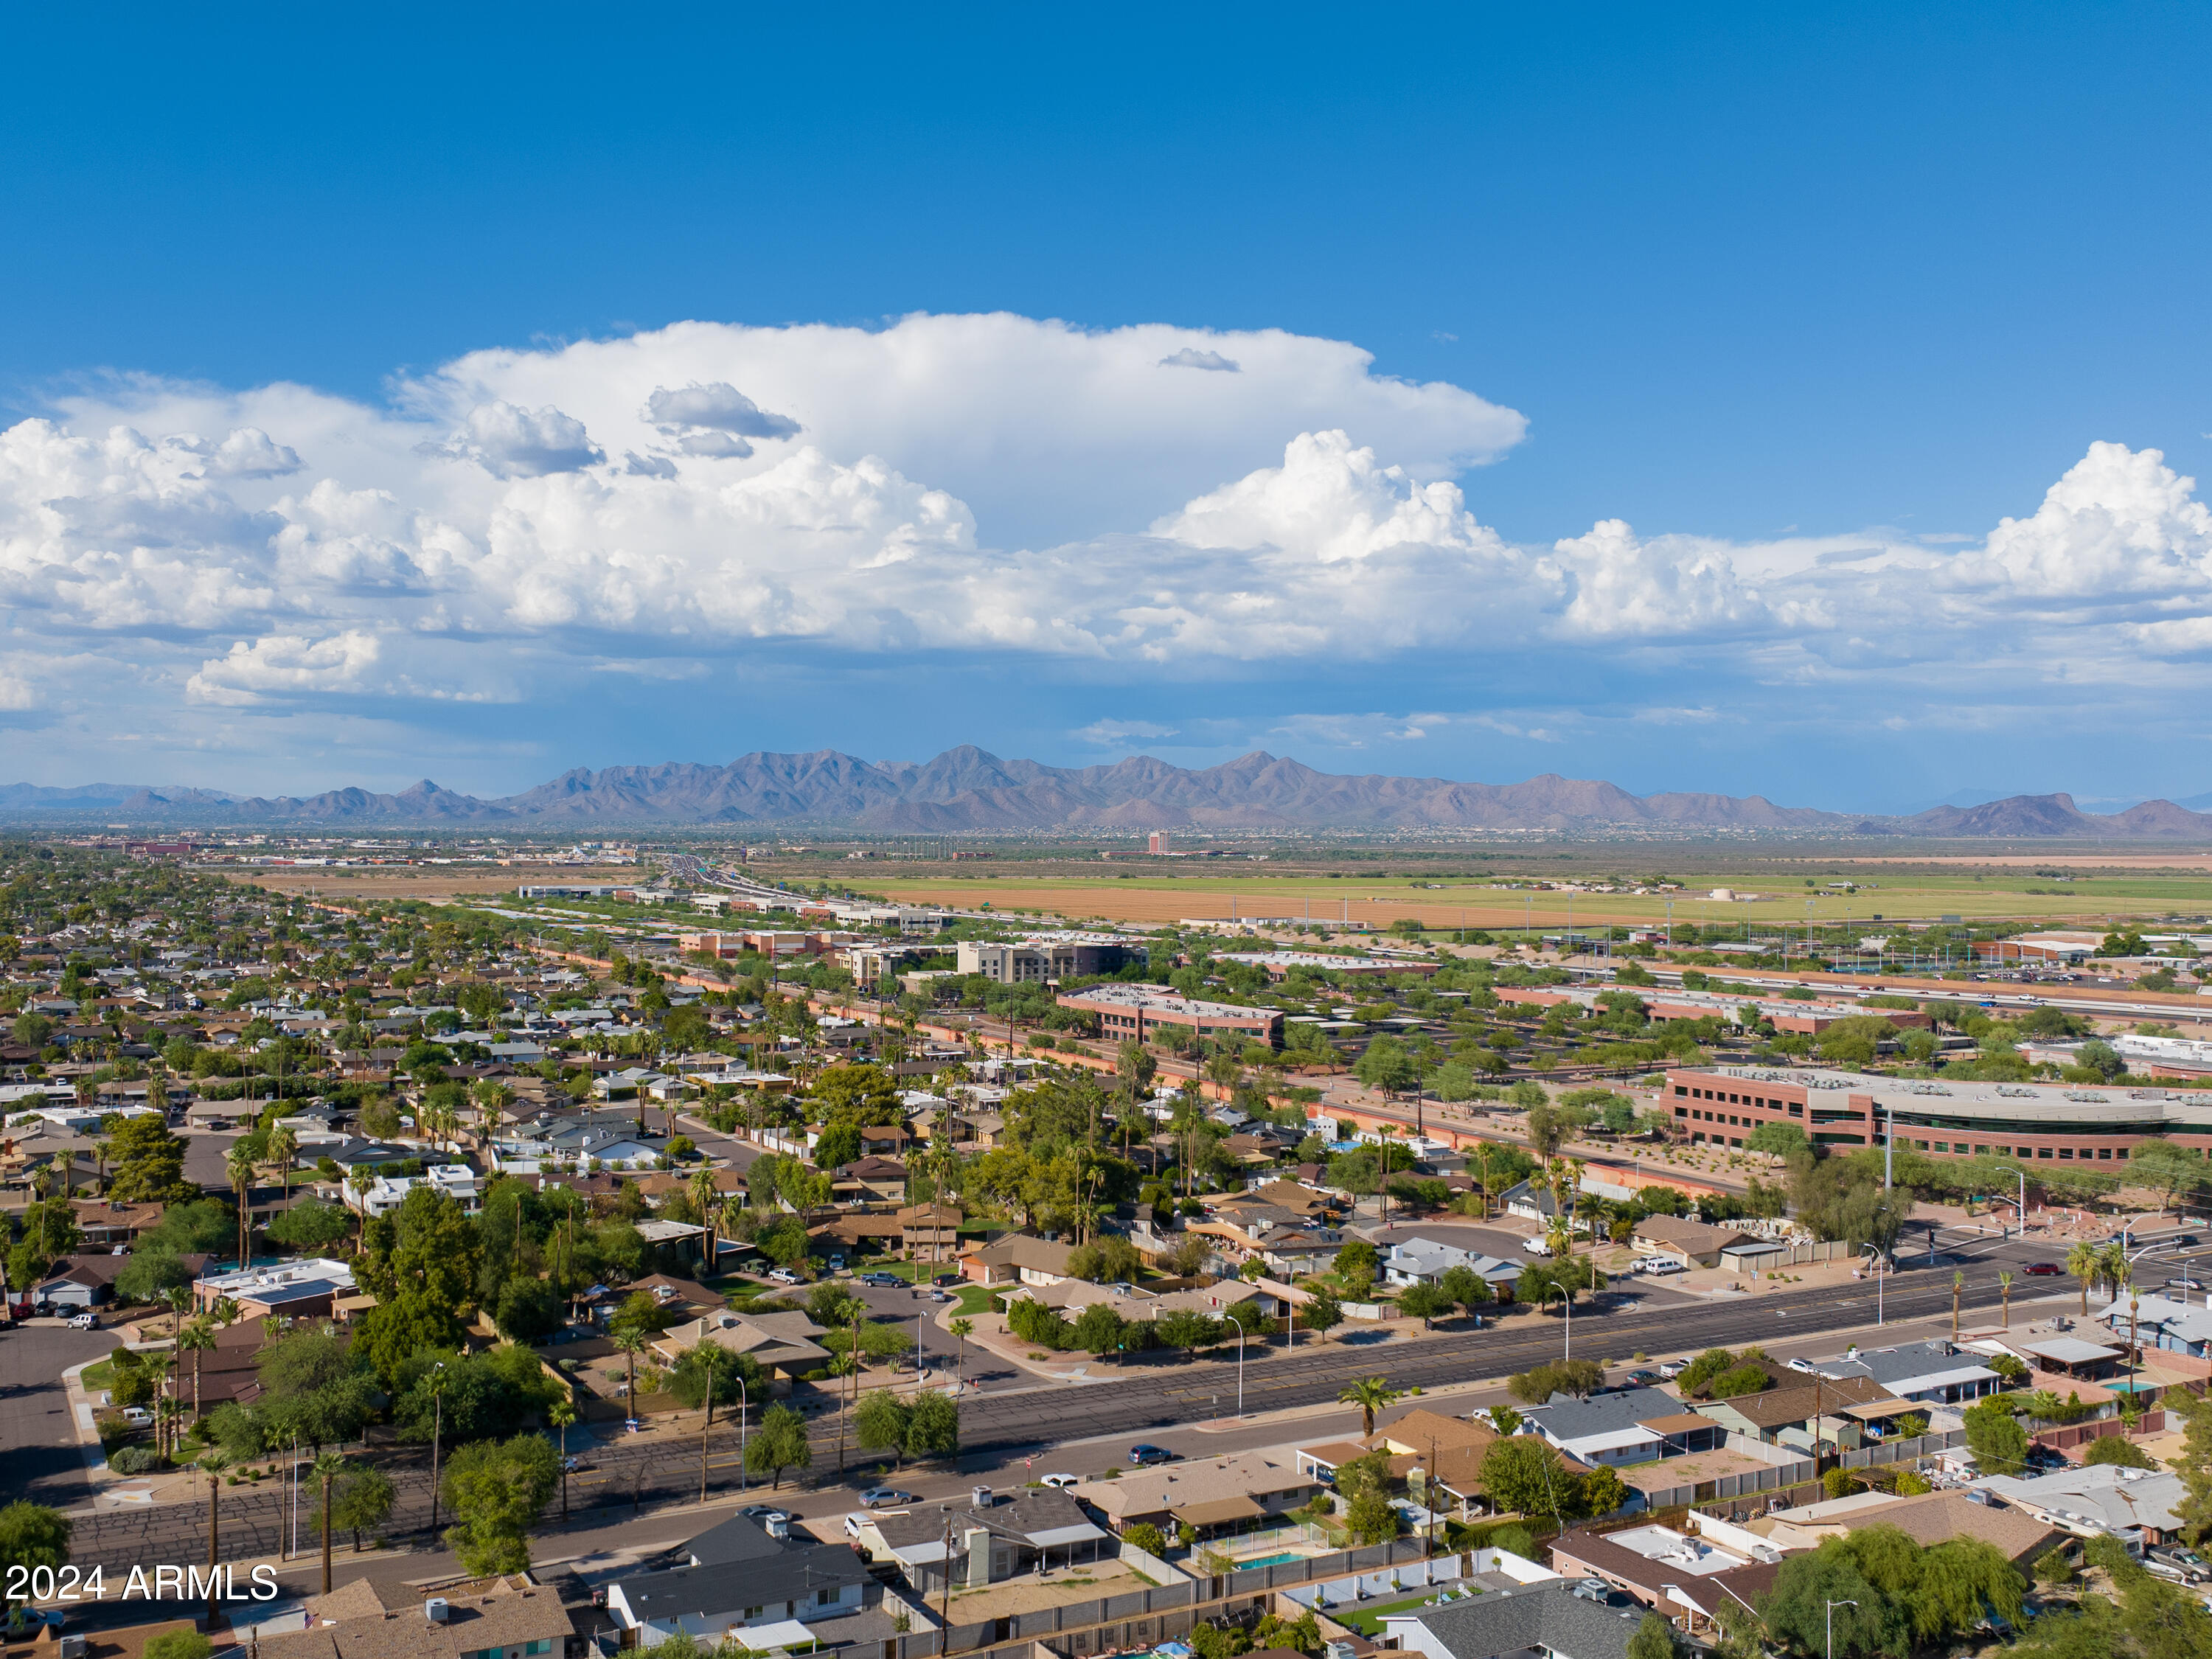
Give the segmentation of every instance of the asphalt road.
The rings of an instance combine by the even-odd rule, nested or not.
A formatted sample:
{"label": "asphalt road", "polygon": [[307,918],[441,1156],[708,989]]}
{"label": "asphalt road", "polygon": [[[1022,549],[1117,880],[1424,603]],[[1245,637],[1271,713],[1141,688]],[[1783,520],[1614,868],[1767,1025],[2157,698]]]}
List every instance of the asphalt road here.
{"label": "asphalt road", "polygon": [[78,1331],[57,1324],[34,1324],[0,1328],[0,1498],[9,1502],[28,1499],[63,1510],[87,1500],[90,1488],[60,1371],[100,1357],[118,1346],[118,1337],[106,1331]]}
{"label": "asphalt road", "polygon": [[[1144,1358],[1122,1368],[1092,1366],[1098,1382],[1050,1385],[972,1397],[962,1404],[963,1473],[1036,1456],[1042,1472],[1054,1449],[1096,1436],[1146,1439],[1165,1431],[1208,1424],[1236,1411],[1238,1367],[1230,1359]],[[1521,1314],[1491,1326],[1423,1340],[1370,1342],[1368,1332],[1249,1358],[1244,1380],[1243,1407],[1254,1413],[1331,1402],[1348,1380],[1368,1373],[1426,1389],[1499,1378],[1565,1352],[1566,1322],[1557,1314]],[[1583,1311],[1574,1318],[1573,1350],[1577,1356],[1624,1362],[1638,1351],[1656,1357],[1758,1342],[1777,1357],[1834,1352],[1837,1331],[1872,1323],[1875,1313],[1872,1284],[1857,1284],[1701,1302],[1689,1310],[1678,1299]],[[592,1468],[571,1482],[570,1504],[579,1526],[600,1527],[653,1507],[698,1500],[702,1462],[696,1434],[662,1430],[592,1450]],[[207,1513],[198,1502],[83,1516],[77,1528],[76,1559],[125,1568],[134,1561],[204,1559]],[[287,1506],[279,1490],[226,1487],[221,1498],[224,1559],[276,1553]],[[1892,1322],[1948,1316],[1952,1303],[1948,1267],[1897,1273],[1885,1295]],[[392,1467],[399,1493],[392,1534],[423,1534],[430,1517],[428,1468]],[[707,1452],[708,1494],[726,1497],[738,1487],[736,1436],[719,1427]],[[812,1484],[835,1479],[835,1419],[825,1415],[814,1427]],[[1979,1312],[2000,1300],[1994,1266],[1971,1267],[1963,1306]],[[2037,1280],[2015,1283],[2014,1316],[2025,1322]],[[2045,1303],[2043,1314],[2070,1310]]]}

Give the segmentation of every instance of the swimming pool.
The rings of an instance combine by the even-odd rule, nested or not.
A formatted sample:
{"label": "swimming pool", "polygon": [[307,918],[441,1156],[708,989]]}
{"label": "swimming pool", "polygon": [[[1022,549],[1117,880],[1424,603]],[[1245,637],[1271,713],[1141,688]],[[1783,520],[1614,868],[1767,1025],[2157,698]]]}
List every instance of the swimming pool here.
{"label": "swimming pool", "polygon": [[1262,1557],[1237,1559],[1233,1564],[1233,1570],[1241,1571],[1250,1568],[1270,1566],[1306,1559],[1296,1552],[1285,1552]]}

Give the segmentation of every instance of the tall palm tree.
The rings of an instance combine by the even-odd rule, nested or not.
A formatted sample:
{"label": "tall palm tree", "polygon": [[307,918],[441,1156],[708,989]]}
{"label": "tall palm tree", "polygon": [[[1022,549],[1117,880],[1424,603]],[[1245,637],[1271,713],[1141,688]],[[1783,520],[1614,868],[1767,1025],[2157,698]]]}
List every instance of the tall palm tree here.
{"label": "tall palm tree", "polygon": [[949,1321],[948,1329],[956,1338],[956,1388],[964,1385],[964,1343],[968,1336],[973,1333],[973,1319],[963,1316]]}
{"label": "tall palm tree", "polygon": [[2086,1319],[2087,1313],[2087,1302],[2090,1288],[2100,1277],[2102,1270],[2101,1253],[2097,1246],[2085,1241],[2075,1244],[2069,1250],[2065,1260],[2066,1271],[2078,1279],[2081,1287],[2081,1316]]}
{"label": "tall palm tree", "polygon": [[637,1357],[647,1346],[646,1338],[640,1331],[626,1329],[612,1336],[612,1346],[624,1355],[628,1371],[627,1415],[635,1416],[637,1411],[636,1400],[636,1377]]}
{"label": "tall palm tree", "polygon": [[691,1199],[707,1231],[703,1243],[703,1264],[707,1276],[713,1277],[718,1265],[717,1231],[717,1194],[712,1170],[703,1167],[695,1172],[689,1183]]}
{"label": "tall palm tree", "polygon": [[2112,1241],[2103,1247],[2100,1253],[2102,1276],[2111,1291],[2110,1301],[2114,1303],[2132,1280],[2132,1266],[2128,1259],[2125,1246],[2118,1241]]}
{"label": "tall palm tree", "polygon": [[1338,1396],[1340,1402],[1357,1406],[1363,1413],[1363,1437],[1371,1437],[1375,1432],[1376,1412],[1389,1406],[1401,1397],[1400,1392],[1391,1388],[1384,1377],[1370,1376],[1359,1379],[1344,1388]]}
{"label": "tall palm tree", "polygon": [[208,1565],[209,1571],[207,1618],[209,1629],[215,1628],[216,1599],[220,1578],[216,1570],[219,1561],[219,1503],[222,1474],[230,1460],[218,1449],[211,1449],[202,1455],[198,1462],[208,1479],[209,1495]]}
{"label": "tall palm tree", "polygon": [[1952,1282],[1953,1308],[1952,1315],[1953,1328],[1953,1340],[1956,1340],[1960,1334],[1960,1307],[1965,1279],[1964,1271],[1954,1271]]}
{"label": "tall palm tree", "polygon": [[320,1482],[321,1523],[321,1594],[328,1595],[331,1589],[331,1524],[332,1486],[335,1479],[345,1468],[343,1456],[334,1449],[326,1449],[318,1455],[311,1468]]}
{"label": "tall palm tree", "polygon": [[568,1462],[566,1452],[566,1431],[577,1419],[578,1414],[571,1401],[563,1399],[554,1402],[548,1410],[548,1421],[559,1432],[562,1468],[562,1518],[565,1524],[568,1518]]}
{"label": "tall palm tree", "polygon": [[202,1313],[185,1323],[176,1339],[180,1350],[192,1352],[193,1358],[194,1391],[192,1413],[195,1423],[202,1417],[202,1371],[204,1353],[216,1346],[216,1334],[212,1320]]}
{"label": "tall palm tree", "polygon": [[2002,1316],[2003,1328],[2009,1330],[2009,1299],[2015,1276],[2009,1271],[2001,1271],[1997,1276],[2002,1295],[2003,1310]]}
{"label": "tall palm tree", "polygon": [[285,1200],[289,1202],[289,1188],[298,1155],[299,1145],[296,1134],[291,1128],[279,1127],[270,1133],[267,1148],[268,1160],[277,1170]]}
{"label": "tall palm tree", "polygon": [[226,1158],[225,1168],[236,1197],[237,1208],[238,1266],[242,1271],[250,1262],[249,1197],[255,1170],[254,1162],[241,1141],[233,1144]]}

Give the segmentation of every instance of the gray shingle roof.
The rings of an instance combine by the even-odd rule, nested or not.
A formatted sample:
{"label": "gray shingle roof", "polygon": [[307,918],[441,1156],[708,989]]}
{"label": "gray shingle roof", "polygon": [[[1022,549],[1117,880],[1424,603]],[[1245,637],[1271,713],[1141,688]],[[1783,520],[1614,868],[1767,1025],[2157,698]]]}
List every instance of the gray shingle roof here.
{"label": "gray shingle roof", "polygon": [[1499,1659],[1538,1648],[1547,1649],[1558,1659],[1626,1659],[1627,1647],[1648,1610],[1626,1594],[1601,1586],[1601,1595],[1559,1580],[1487,1594],[1447,1607],[1423,1609],[1418,1620],[1454,1659]]}

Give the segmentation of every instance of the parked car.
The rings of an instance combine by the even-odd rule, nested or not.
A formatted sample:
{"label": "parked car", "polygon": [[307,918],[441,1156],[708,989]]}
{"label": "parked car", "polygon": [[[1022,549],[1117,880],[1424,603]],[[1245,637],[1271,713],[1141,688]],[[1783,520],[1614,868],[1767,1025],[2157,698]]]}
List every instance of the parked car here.
{"label": "parked car", "polygon": [[2145,1552],[2144,1565],[2152,1571],[2191,1583],[2212,1580],[2212,1565],[2196,1552],[2178,1544],[2152,1547]]}
{"label": "parked car", "polygon": [[843,1528],[847,1535],[851,1538],[859,1538],[869,1518],[866,1515],[859,1513],[849,1513],[844,1517]]}
{"label": "parked car", "polygon": [[1808,1360],[1801,1356],[1789,1358],[1784,1363],[1787,1369],[1798,1372],[1807,1374],[1813,1374],[1817,1368]]}
{"label": "parked car", "polygon": [[761,1504],[746,1506],[739,1510],[740,1516],[764,1522],[777,1520],[788,1521],[791,1517],[789,1512],[771,1504]]}
{"label": "parked car", "polygon": [[1661,1379],[1671,1380],[1680,1376],[1686,1368],[1686,1362],[1676,1362],[1669,1361],[1662,1363],[1655,1368]]}
{"label": "parked car", "polygon": [[1070,1489],[1079,1483],[1080,1478],[1073,1474],[1055,1472],[1042,1477],[1041,1484],[1048,1487],[1062,1490]]}
{"label": "parked car", "polygon": [[565,1471],[571,1474],[587,1471],[594,1467],[585,1456],[573,1455],[562,1460],[562,1467]]}
{"label": "parked car", "polygon": [[778,1268],[770,1273],[768,1276],[770,1282],[786,1285],[796,1285],[800,1282],[797,1275],[788,1269]]}
{"label": "parked car", "polygon": [[858,1276],[858,1283],[873,1287],[889,1288],[900,1286],[906,1282],[898,1276],[890,1273],[877,1271],[862,1273]]}
{"label": "parked car", "polygon": [[866,1507],[872,1509],[901,1507],[920,1501],[915,1494],[893,1488],[878,1487],[861,1492],[859,1500]]}
{"label": "parked car", "polygon": [[1129,1454],[1130,1462],[1139,1468],[1180,1460],[1180,1455],[1168,1449],[1153,1444],[1140,1443],[1133,1447]]}
{"label": "parked car", "polygon": [[74,1316],[68,1322],[70,1328],[83,1330],[92,1330],[99,1328],[98,1316],[93,1312],[88,1310]]}
{"label": "parked car", "polygon": [[1527,1253],[1540,1256],[1548,1256],[1553,1253],[1547,1241],[1540,1236],[1533,1236],[1524,1241],[1522,1249]]}
{"label": "parked car", "polygon": [[2063,1271],[2058,1264],[2048,1261],[2035,1261],[2025,1265],[2021,1271],[2026,1276],[2062,1276]]}
{"label": "parked car", "polygon": [[1647,1387],[1662,1380],[1660,1371],[1646,1368],[1635,1370],[1628,1373],[1624,1381],[1629,1385],[1637,1388]]}

